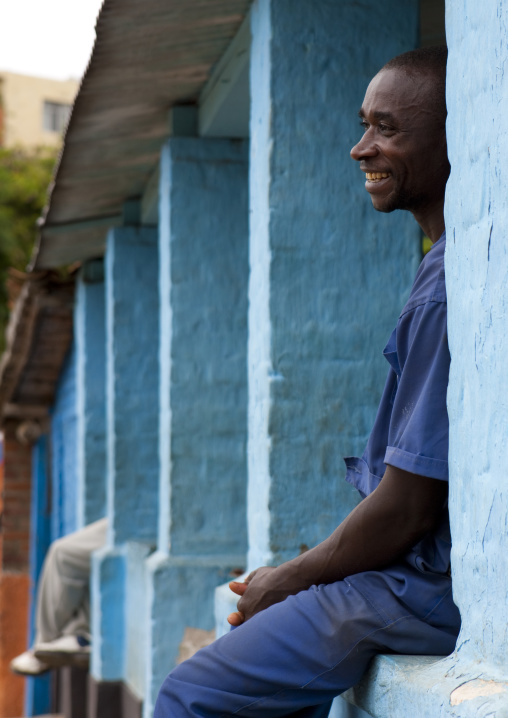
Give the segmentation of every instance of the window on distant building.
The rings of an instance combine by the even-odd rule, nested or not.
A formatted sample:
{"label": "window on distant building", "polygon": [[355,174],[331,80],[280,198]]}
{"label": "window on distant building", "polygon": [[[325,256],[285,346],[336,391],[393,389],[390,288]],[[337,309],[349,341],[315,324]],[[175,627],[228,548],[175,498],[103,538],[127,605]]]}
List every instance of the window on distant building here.
{"label": "window on distant building", "polygon": [[43,114],[43,127],[46,131],[58,133],[62,133],[66,126],[72,105],[48,101],[44,101]]}

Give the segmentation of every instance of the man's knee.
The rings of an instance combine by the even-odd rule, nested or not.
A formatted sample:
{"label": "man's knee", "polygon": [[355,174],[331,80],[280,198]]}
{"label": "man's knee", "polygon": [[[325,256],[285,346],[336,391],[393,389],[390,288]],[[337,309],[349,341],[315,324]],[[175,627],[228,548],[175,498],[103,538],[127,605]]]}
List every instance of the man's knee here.
{"label": "man's knee", "polygon": [[65,536],[55,540],[51,543],[47,554],[49,559],[58,561],[63,559],[68,553],[66,538]]}
{"label": "man's knee", "polygon": [[60,575],[81,576],[83,569],[82,565],[83,561],[82,557],[77,555],[73,542],[69,541],[69,536],[65,536],[53,541],[49,548],[46,559],[47,566],[50,571],[54,570]]}
{"label": "man's knee", "polygon": [[58,560],[60,553],[61,555],[61,550],[60,543],[61,539],[58,539],[53,542],[49,546],[47,551],[45,560],[47,564],[51,564]]}

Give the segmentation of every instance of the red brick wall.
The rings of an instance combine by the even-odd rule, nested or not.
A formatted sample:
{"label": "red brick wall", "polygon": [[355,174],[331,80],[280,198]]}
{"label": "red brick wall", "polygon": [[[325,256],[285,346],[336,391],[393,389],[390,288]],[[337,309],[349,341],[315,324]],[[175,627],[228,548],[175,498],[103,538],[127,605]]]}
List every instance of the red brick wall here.
{"label": "red brick wall", "polygon": [[26,649],[27,637],[27,625],[29,590],[29,579],[27,574],[13,574],[1,573],[0,578],[0,718],[15,718],[24,715],[24,689],[25,679],[12,673],[9,668],[10,660]]}
{"label": "red brick wall", "polygon": [[28,572],[29,556],[30,506],[31,463],[31,447],[22,445],[16,440],[14,427],[4,427],[4,458],[3,471],[0,467],[0,669],[0,718],[12,718],[23,715],[24,689],[24,679],[16,676],[9,669],[9,661],[27,648],[27,640],[29,593],[29,577]]}
{"label": "red brick wall", "polygon": [[4,430],[4,472],[0,503],[1,519],[0,531],[1,551],[1,567],[3,571],[24,572],[28,571],[29,551],[30,510],[31,464],[31,447],[19,443],[16,439],[13,428]]}

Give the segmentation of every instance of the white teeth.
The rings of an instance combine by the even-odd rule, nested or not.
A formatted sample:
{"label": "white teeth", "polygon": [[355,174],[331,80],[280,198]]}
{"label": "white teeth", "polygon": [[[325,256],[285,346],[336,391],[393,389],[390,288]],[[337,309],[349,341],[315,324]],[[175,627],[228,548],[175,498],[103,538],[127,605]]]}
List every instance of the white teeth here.
{"label": "white teeth", "polygon": [[366,175],[366,179],[369,181],[378,181],[389,177],[390,173],[384,172],[367,172]]}

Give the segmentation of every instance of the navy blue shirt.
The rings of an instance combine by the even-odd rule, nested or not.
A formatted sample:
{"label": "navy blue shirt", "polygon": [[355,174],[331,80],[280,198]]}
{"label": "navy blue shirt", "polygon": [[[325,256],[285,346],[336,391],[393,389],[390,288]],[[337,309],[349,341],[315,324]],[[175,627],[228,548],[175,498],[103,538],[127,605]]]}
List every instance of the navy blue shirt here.
{"label": "navy blue shirt", "polygon": [[[346,480],[358,489],[363,497],[371,493],[379,484],[388,464],[412,473],[440,480],[448,480],[448,443],[449,429],[446,400],[450,362],[447,334],[447,310],[444,265],[445,237],[444,233],[423,259],[418,271],[408,300],[383,352],[390,366],[388,375],[372,432],[362,458],[350,457],[345,459],[347,469]],[[449,566],[450,538],[447,507],[443,507],[442,519],[438,528],[433,534],[426,537],[408,554],[407,559],[416,569],[446,572]]]}

